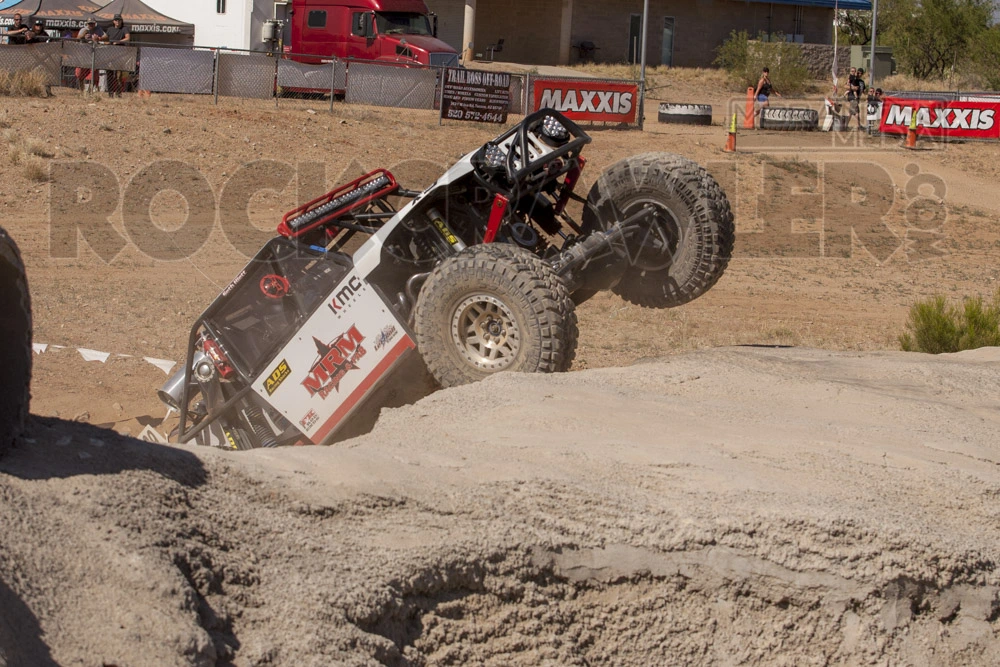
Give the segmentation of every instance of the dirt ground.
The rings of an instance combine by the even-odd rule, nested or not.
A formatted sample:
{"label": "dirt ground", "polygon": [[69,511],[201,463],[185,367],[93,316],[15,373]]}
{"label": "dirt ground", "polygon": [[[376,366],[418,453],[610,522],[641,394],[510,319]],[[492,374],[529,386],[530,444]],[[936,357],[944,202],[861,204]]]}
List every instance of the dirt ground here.
{"label": "dirt ground", "polygon": [[[879,663],[996,664],[1000,601],[995,567],[997,356],[987,352],[937,359],[894,352],[912,301],[938,293],[953,297],[994,294],[1000,270],[999,144],[929,144],[908,152],[894,139],[847,134],[740,131],[737,154],[725,154],[723,120],[743,101],[690,83],[661,90],[670,101],[713,103],[714,126],[661,126],[650,103],[645,130],[594,129],[584,187],[614,161],[649,150],[680,153],[705,165],[725,187],[737,216],[738,242],[726,275],[708,294],[683,308],[650,312],[603,293],[578,308],[581,337],[573,372],[559,377],[504,377],[489,381],[499,401],[471,421],[465,416],[479,395],[466,389],[439,392],[413,406],[389,411],[371,434],[332,447],[235,454],[131,441],[146,426],[169,429],[155,391],[167,376],[142,358],[182,358],[190,324],[239,270],[288,209],[363,171],[385,166],[410,189],[426,186],[454,160],[496,134],[496,126],[440,124],[431,113],[355,107],[319,101],[260,102],[183,97],[92,99],[59,90],[51,100],[0,100],[7,156],[0,147],[0,222],[19,242],[28,268],[35,316],[35,342],[51,346],[35,357],[32,440],[0,464],[0,664],[648,664],[651,654],[687,664]],[[52,174],[52,182],[30,180],[31,153]],[[83,360],[77,347],[112,353],[106,363]]]}

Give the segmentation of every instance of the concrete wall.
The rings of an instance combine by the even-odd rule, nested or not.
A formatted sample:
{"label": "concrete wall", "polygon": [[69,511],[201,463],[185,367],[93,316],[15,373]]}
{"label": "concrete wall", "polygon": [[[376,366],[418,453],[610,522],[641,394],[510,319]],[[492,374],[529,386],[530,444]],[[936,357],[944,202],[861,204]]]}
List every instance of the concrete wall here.
{"label": "concrete wall", "polygon": [[[811,74],[817,78],[829,78],[832,70],[834,46],[829,44],[802,44],[801,49],[804,60]],[[849,71],[851,52],[851,46],[839,46],[837,62],[838,76],[846,77]]]}
{"label": "concrete wall", "polygon": [[425,0],[430,10],[438,16],[438,37],[450,45],[461,54],[463,50],[463,38],[464,22],[465,0]]}
{"label": "concrete wall", "polygon": [[[682,0],[678,2],[651,0],[647,38],[647,62],[652,65],[661,64],[664,17],[674,17],[673,65],[687,67],[710,66],[716,57],[716,50],[732,31],[746,30],[752,38],[761,32],[802,34],[805,42],[823,43],[831,40],[833,10],[728,0]],[[627,60],[629,40],[629,14],[642,14],[642,0],[619,0],[613,3],[600,0],[574,0],[573,44],[583,40],[593,41],[599,49],[596,55],[597,61],[620,62]]]}
{"label": "concrete wall", "polygon": [[[559,54],[560,23],[564,2],[572,7],[570,43],[575,46],[582,41],[592,41],[597,47],[596,60],[606,62],[622,62],[627,59],[629,36],[630,14],[642,14],[643,0],[476,0],[477,14],[474,52],[485,54],[487,46],[501,37],[505,39],[504,51],[496,59],[531,64],[561,64]],[[674,17],[673,66],[710,66],[716,55],[715,50],[733,30],[746,30],[753,38],[760,32],[779,32],[803,35],[803,42],[824,44],[832,41],[833,9],[804,7],[733,0],[651,0],[647,44],[648,62],[653,66],[661,63],[664,17]],[[457,50],[462,50],[462,28],[465,0],[427,0],[428,6],[441,17],[439,35]],[[570,63],[577,60],[576,48],[570,50]]]}

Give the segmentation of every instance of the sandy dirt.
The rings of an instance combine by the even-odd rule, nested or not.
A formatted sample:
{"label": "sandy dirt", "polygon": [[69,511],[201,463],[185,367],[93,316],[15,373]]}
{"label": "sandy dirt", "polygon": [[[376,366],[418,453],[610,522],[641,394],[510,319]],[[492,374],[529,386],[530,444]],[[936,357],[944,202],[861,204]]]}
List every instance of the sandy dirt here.
{"label": "sandy dirt", "polygon": [[[996,664],[999,658],[1000,580],[996,572],[998,355],[992,349],[939,358],[895,352],[910,303],[927,295],[991,295],[998,279],[1000,146],[982,143],[934,145],[909,153],[892,140],[849,134],[740,132],[736,156],[724,155],[722,120],[733,106],[725,93],[698,94],[693,86],[669,88],[670,101],[713,103],[717,124],[708,128],[657,125],[653,106],[645,131],[594,130],[585,187],[612,162],[650,149],[680,153],[705,164],[726,188],[737,216],[738,244],[726,275],[706,296],[680,309],[649,312],[602,293],[579,308],[581,340],[572,372],[557,376],[499,376],[480,386],[437,392],[415,405],[386,411],[372,433],[329,447],[238,454],[132,440],[144,426],[170,429],[154,392],[167,376],[141,358],[179,359],[192,321],[271,233],[283,212],[364,170],[387,167],[409,188],[427,186],[454,159],[496,134],[496,127],[439,125],[432,114],[352,107],[299,100],[265,103],[166,96],[92,101],[60,90],[52,100],[0,100],[7,159],[0,146],[0,222],[19,242],[28,268],[35,311],[35,341],[57,347],[35,357],[31,433],[0,465],[0,665],[348,664],[649,664],[651,655],[679,664]],[[30,144],[54,182],[32,182],[16,147]],[[76,347],[111,352],[108,363],[83,361]],[[188,205],[166,185],[202,193]],[[119,202],[151,201],[147,218]],[[249,184],[273,188],[241,199]]]}

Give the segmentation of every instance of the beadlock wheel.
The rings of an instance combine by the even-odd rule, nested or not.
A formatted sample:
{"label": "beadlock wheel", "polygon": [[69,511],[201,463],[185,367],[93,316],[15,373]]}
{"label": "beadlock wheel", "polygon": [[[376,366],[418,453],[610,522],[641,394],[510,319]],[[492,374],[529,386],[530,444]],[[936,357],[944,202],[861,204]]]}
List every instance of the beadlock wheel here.
{"label": "beadlock wheel", "polygon": [[441,386],[448,387],[471,383],[503,371],[530,372],[558,372],[568,370],[574,356],[578,334],[574,305],[564,284],[547,263],[525,250],[508,244],[495,243],[471,247],[441,262],[432,272],[422,287],[415,307],[414,320],[418,348],[430,372]]}
{"label": "beadlock wheel", "polygon": [[459,303],[452,320],[452,338],[460,352],[470,364],[492,372],[503,370],[513,363],[520,348],[520,329],[513,313],[505,303],[496,297],[488,294],[477,294],[466,299]]}

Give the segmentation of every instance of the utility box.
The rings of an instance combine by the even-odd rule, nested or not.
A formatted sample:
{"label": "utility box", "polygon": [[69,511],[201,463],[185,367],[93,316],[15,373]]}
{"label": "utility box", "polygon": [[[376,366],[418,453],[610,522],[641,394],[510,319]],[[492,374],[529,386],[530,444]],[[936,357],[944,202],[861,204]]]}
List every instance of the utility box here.
{"label": "utility box", "polygon": [[[892,56],[892,46],[876,46],[874,64],[874,80],[879,80],[894,74],[896,70],[895,61]],[[864,68],[868,74],[871,63],[870,55],[871,51],[871,45],[852,45],[851,50],[850,66]]]}

